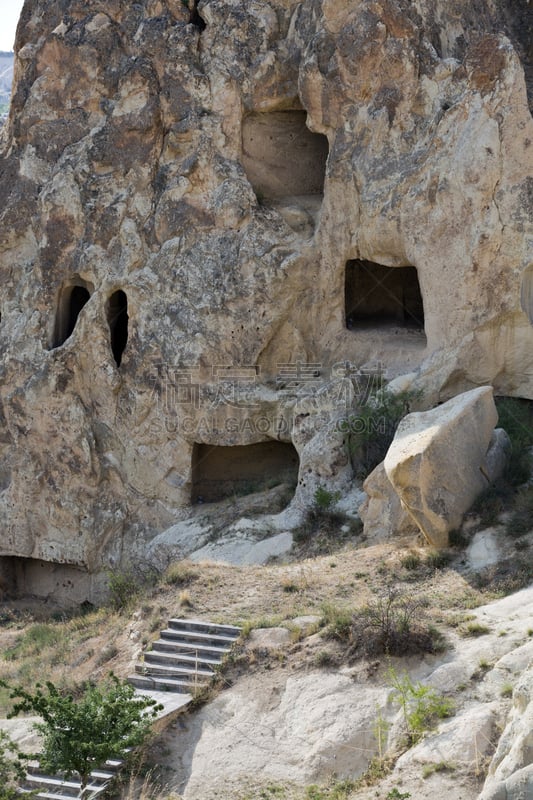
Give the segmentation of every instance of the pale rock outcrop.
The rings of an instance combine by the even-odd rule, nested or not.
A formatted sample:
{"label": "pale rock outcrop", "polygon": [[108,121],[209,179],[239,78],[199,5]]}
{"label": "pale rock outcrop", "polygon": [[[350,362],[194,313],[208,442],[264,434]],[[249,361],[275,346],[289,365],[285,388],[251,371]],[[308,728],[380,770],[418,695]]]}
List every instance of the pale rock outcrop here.
{"label": "pale rock outcrop", "polygon": [[[318,673],[269,679],[265,674],[260,693],[246,676],[237,686],[223,693],[196,714],[181,721],[179,734],[170,729],[164,739],[165,745],[171,747],[176,734],[181,742],[179,756],[174,750],[163,760],[176,772],[169,786],[178,790],[185,798],[215,798],[218,789],[225,796],[231,795],[231,787],[242,785],[251,775],[265,782],[288,779],[303,784],[318,781],[327,781],[333,770],[341,778],[363,773],[369,760],[377,751],[377,744],[373,735],[377,710],[387,706],[388,689],[355,684],[348,676],[322,671]],[[231,752],[231,768],[227,762]]]}
{"label": "pale rock outcrop", "polygon": [[[491,387],[482,387],[460,395],[429,411],[409,414],[401,421],[384,461],[385,472],[400,500],[402,507],[416,523],[428,541],[435,546],[447,546],[449,531],[459,527],[463,515],[483,489],[489,486],[502,470],[505,462],[504,437],[494,437],[493,433],[497,418]],[[498,448],[498,455],[490,451]]]}
{"label": "pale rock outcrop", "polygon": [[387,476],[383,462],[381,462],[370,474],[362,485],[367,496],[359,508],[359,514],[364,523],[364,534],[370,541],[377,541],[385,539],[392,535],[411,535],[419,533],[419,528],[407,511],[403,508],[399,497]]}
{"label": "pale rock outcrop", "polygon": [[[480,800],[520,800],[531,795],[533,786],[533,667],[529,667],[523,673],[513,692],[513,707],[495,753],[491,761],[489,772]],[[529,656],[533,655],[530,648]]]}
{"label": "pale rock outcrop", "polygon": [[319,484],[344,491],[352,479],[337,421],[344,399],[328,414],[308,401],[344,371],[356,406],[356,376],[380,369],[389,378],[413,372],[412,385],[424,388],[427,406],[474,386],[493,383],[499,393],[533,398],[533,329],[531,311],[533,125],[526,96],[531,87],[524,3],[450,0],[336,2],[332,0],[200,0],[196,15],[177,0],[69,0],[26,0],[17,34],[13,98],[0,157],[0,553],[23,591],[39,589],[35,576],[60,563],[79,570],[78,593],[95,600],[103,586],[90,577],[143,560],[153,539],[184,520],[191,509],[195,453],[200,445],[227,447],[279,441],[294,444],[302,460],[294,504],[302,514]]}

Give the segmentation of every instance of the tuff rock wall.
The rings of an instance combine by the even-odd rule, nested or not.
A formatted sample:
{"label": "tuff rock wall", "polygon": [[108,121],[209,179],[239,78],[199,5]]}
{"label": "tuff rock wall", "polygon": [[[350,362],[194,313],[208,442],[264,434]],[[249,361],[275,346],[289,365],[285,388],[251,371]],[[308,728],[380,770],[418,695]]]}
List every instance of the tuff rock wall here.
{"label": "tuff rock wall", "polygon": [[[142,553],[154,535],[189,513],[194,443],[241,445],[273,439],[294,443],[300,455],[299,498],[333,473],[348,485],[352,476],[337,433],[328,438],[324,424],[357,402],[357,375],[382,369],[389,379],[408,373],[404,385],[423,386],[427,405],[477,385],[492,383],[497,393],[533,398],[533,129],[525,78],[531,79],[532,11],[527,1],[361,0],[201,0],[195,9],[178,0],[26,0],[17,35],[14,92],[9,120],[2,134],[0,252],[0,554],[79,566],[92,574]],[[385,267],[415,267],[425,317],[412,327],[380,321],[354,326],[346,318],[346,264],[358,259]],[[305,467],[313,438],[323,467]],[[73,317],[73,286],[84,295]]]}

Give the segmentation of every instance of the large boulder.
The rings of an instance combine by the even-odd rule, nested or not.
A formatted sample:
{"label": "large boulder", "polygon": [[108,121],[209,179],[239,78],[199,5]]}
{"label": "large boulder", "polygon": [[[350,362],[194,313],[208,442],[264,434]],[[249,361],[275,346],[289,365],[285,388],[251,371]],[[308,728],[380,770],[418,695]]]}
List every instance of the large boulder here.
{"label": "large boulder", "polygon": [[401,422],[384,461],[385,472],[400,499],[402,505],[431,544],[438,547],[448,545],[448,533],[460,525],[464,514],[484,488],[488,486],[503,467],[506,438],[499,433],[494,436],[494,428],[498,418],[491,387],[481,387],[460,395],[429,411],[409,414]]}
{"label": "large boulder", "polygon": [[363,487],[367,497],[359,508],[359,514],[364,524],[364,534],[366,539],[377,542],[389,537],[392,533],[396,535],[406,535],[418,533],[418,528],[410,514],[403,508],[399,497],[387,476],[382,461],[370,474],[365,481]]}

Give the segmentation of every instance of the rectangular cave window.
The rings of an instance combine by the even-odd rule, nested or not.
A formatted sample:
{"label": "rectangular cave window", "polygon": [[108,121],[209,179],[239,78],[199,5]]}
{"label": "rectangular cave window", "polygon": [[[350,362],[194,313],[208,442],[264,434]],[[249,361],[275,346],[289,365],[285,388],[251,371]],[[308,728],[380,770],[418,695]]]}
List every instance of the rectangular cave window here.
{"label": "rectangular cave window", "polygon": [[277,199],[293,196],[322,195],[328,154],[328,141],[326,136],[312,132],[306,125],[307,116],[305,111],[278,111],[274,112],[249,114],[243,121],[242,134],[243,166],[258,198]]}
{"label": "rectangular cave window", "polygon": [[402,267],[390,267],[363,260],[352,260],[347,262],[345,273],[345,315],[346,327],[351,330],[378,327],[401,327],[420,331],[424,331],[424,313],[423,302],[416,268],[412,266]]}
{"label": "rectangular cave window", "polygon": [[193,503],[204,502],[216,502],[235,495],[243,495],[264,490],[285,483],[295,486],[298,478],[299,460],[297,452],[292,444],[270,440],[265,442],[248,445],[224,446],[215,446],[196,443],[193,450],[192,469],[192,489],[191,498]]}
{"label": "rectangular cave window", "polygon": [[80,282],[67,285],[62,288],[59,295],[55,324],[53,342],[53,348],[61,346],[72,334],[75,328],[79,314],[90,298],[93,287],[80,279]]}

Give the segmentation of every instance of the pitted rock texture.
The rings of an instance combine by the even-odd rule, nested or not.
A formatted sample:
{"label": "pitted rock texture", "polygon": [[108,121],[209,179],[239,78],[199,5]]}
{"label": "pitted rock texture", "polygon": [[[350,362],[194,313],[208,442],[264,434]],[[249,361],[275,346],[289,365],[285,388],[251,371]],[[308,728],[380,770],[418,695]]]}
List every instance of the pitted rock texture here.
{"label": "pitted rock texture", "polygon": [[[488,0],[467,4],[440,0],[361,0],[348,4],[334,0],[201,0],[194,14],[179,0],[26,0],[17,36],[14,92],[9,121],[2,134],[0,254],[1,317],[0,508],[1,554],[75,565],[94,573],[137,557],[154,536],[188,514],[194,444],[243,445],[272,438],[294,443],[301,456],[297,504],[319,484],[347,486],[351,466],[340,456],[336,418],[358,399],[343,389],[357,371],[380,368],[390,377],[413,371],[428,404],[479,384],[493,383],[499,393],[533,397],[532,220],[533,125],[528,107],[524,67],[530,76],[527,30],[532,16],[526,0],[509,0],[503,10]],[[353,294],[345,265],[354,262],[393,268],[415,267],[424,315],[409,325],[400,288],[374,306],[379,318],[353,324],[344,301]],[[248,157],[265,161],[247,175],[242,133],[251,117],[269,113],[267,131],[288,113],[293,121],[280,132],[281,187],[269,184],[268,162],[277,147],[252,148]],[[315,445],[301,443],[303,427],[311,428],[318,417]],[[335,446],[329,448],[323,426],[329,412]],[[307,169],[314,163],[317,173],[302,181],[301,154]],[[327,454],[323,476],[317,468],[317,453]],[[305,118],[308,131],[300,139],[296,130]]]}

